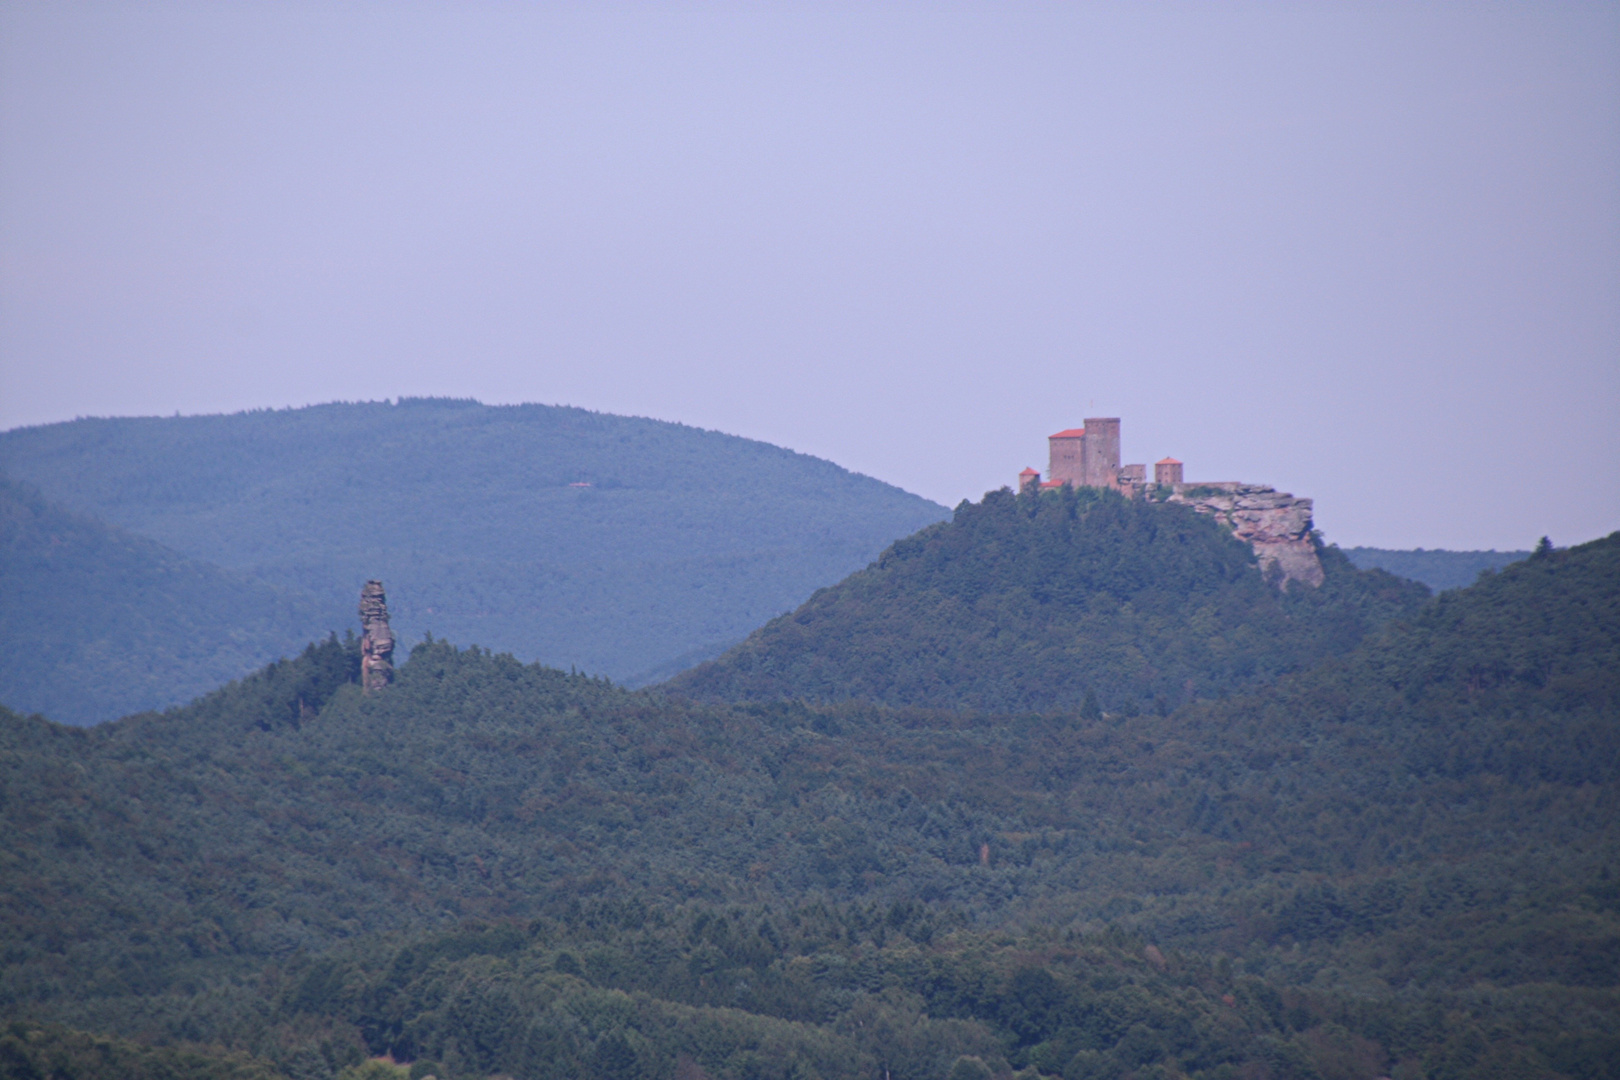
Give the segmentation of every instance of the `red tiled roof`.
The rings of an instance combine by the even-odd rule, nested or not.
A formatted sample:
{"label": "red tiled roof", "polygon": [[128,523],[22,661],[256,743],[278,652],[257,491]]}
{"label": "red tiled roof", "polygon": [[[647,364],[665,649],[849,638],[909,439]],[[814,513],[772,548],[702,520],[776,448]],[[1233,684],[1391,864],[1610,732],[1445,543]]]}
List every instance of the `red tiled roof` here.
{"label": "red tiled roof", "polygon": [[1048,437],[1051,438],[1081,438],[1084,434],[1084,428],[1065,429]]}
{"label": "red tiled roof", "polygon": [[1038,476],[1039,472],[1031,467],[1027,467],[1018,474],[1022,477],[1033,476]]}
{"label": "red tiled roof", "polygon": [[1054,488],[1063,486],[1063,481],[1051,480],[1041,482],[1040,487],[1044,489],[1047,488]]}
{"label": "red tiled roof", "polygon": [[1160,465],[1169,464],[1184,464],[1180,461],[1171,457],[1167,457],[1155,463]]}

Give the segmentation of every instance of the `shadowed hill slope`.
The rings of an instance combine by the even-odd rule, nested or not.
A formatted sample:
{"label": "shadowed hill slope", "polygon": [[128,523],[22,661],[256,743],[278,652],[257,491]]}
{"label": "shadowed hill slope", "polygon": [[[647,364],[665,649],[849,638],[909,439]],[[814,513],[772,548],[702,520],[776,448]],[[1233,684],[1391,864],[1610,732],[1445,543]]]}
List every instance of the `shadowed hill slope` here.
{"label": "shadowed hill slope", "polygon": [[396,631],[408,642],[428,632],[618,678],[709,656],[825,585],[866,564],[889,543],[947,515],[942,507],[831,463],[759,442],[671,423],[538,405],[487,407],[471,401],[405,399],[219,416],[85,420],[0,433],[0,467],[65,506],[146,536],[187,555],[316,597],[321,617],[303,629],[305,640],[351,624],[357,589],[370,577],[387,582]]}
{"label": "shadowed hill slope", "polygon": [[68,723],[89,724],[190,700],[263,665],[266,659],[301,650],[321,616],[313,599],[185,556],[158,543],[49,504],[30,486],[0,479],[0,701]]}
{"label": "shadowed hill slope", "polygon": [[1249,548],[1188,508],[1129,499],[1097,489],[1016,495],[1004,490],[957,509],[954,519],[892,545],[874,565],[817,594],[795,612],[777,618],[724,655],[666,682],[667,689],[707,700],[863,699],[897,705],[957,706],[1005,711],[1079,708],[1091,693],[1109,710],[1167,709],[1193,696],[1211,696],[1269,680],[1355,646],[1368,629],[1421,605],[1428,590],[1384,573],[1356,571],[1334,548],[1321,552],[1329,578],[1319,590],[1295,587],[1282,594],[1264,582]]}
{"label": "shadowed hill slope", "polygon": [[[1611,871],[1620,835],[1620,534],[1573,550],[1543,552],[1367,636],[1355,650],[1252,694],[1191,704],[1169,715],[992,715],[859,705],[696,705],[436,642],[416,647],[391,688],[360,694],[354,643],[328,640],[183,709],[80,730],[0,711],[0,1004],[8,1013],[90,1029],[275,1044],[275,1023],[349,1034],[369,1048],[456,1057],[454,1077],[527,1070],[546,1055],[628,1076],[667,1076],[682,1045],[672,1030],[725,1028],[736,1054],[765,1053],[778,1034],[841,1053],[880,1003],[916,1032],[955,1017],[986,1027],[947,1029],[969,1055],[995,1054],[1045,1075],[1118,1075],[1153,1063],[1216,1080],[1262,1046],[1365,1054],[1371,1076],[1404,1053],[1427,1063],[1417,1075],[1479,1075],[1486,1057],[1501,1076],[1610,1077],[1620,982],[1620,892]],[[1223,953],[1160,979],[1145,945]],[[478,941],[437,932],[467,917],[521,919]],[[934,940],[975,924],[1004,929],[994,940]],[[1070,953],[1136,937],[1130,955],[1104,949],[1077,967]],[[1279,999],[1277,987],[1342,999]],[[1225,1016],[1243,1023],[1224,1035],[1204,1024]]]}

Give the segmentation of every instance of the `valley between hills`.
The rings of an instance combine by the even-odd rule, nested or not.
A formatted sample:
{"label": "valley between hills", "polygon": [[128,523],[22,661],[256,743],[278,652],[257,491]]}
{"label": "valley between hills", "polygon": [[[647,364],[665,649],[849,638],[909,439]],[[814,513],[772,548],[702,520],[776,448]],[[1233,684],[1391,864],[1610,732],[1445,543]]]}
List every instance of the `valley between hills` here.
{"label": "valley between hills", "polygon": [[[1346,553],[1316,541],[1322,587],[1276,587],[1245,544],[1191,508],[1092,488],[993,492],[952,512],[824,462],[717,434],[579,412],[429,402],[160,421],[89,421],[2,434],[7,560],[7,687],[61,688],[63,671],[84,671],[84,690],[52,689],[75,715],[53,715],[13,697],[0,712],[0,1077],[597,1078],[604,1080],[1250,1078],[1616,1077],[1620,1061],[1620,536],[1528,553]],[[385,577],[401,640],[392,683],[363,691],[353,577]],[[411,506],[451,490],[509,507],[493,520]],[[116,687],[143,679],[152,706],[115,719]],[[1472,581],[1436,594],[1410,576],[1420,565]],[[303,452],[326,487],[275,481]],[[430,626],[430,608],[457,594],[488,599]],[[724,476],[716,509],[692,510],[700,476]],[[503,455],[520,478],[469,465]],[[355,515],[333,530],[319,524],[339,504]]]}

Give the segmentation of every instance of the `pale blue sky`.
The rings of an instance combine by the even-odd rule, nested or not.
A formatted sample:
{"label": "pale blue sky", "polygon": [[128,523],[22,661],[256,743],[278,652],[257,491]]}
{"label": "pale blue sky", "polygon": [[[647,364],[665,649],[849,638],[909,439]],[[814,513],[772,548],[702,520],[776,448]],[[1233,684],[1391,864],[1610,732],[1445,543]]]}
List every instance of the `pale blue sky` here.
{"label": "pale blue sky", "polygon": [[716,428],[811,452],[949,504],[1008,482],[1023,465],[1045,466],[1045,435],[1091,415],[1122,415],[1127,460],[1185,459],[1190,479],[1251,479],[1312,496],[1329,540],[1399,547],[1514,547],[1589,539],[1620,526],[1620,4],[258,4],[0,3],[0,428],[88,415],[185,413],[426,394],[571,404]]}

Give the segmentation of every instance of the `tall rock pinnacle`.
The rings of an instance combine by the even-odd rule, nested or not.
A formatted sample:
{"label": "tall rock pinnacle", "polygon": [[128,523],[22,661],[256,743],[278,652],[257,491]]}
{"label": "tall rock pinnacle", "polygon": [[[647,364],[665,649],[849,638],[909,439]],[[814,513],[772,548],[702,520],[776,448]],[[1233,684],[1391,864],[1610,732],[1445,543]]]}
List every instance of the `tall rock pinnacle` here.
{"label": "tall rock pinnacle", "polygon": [[363,628],[361,674],[362,688],[367,692],[386,686],[393,679],[392,655],[394,640],[389,624],[384,588],[380,581],[368,580],[360,594],[359,613]]}

